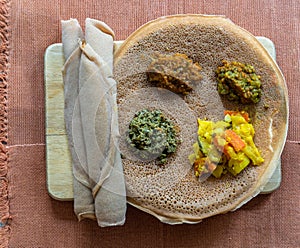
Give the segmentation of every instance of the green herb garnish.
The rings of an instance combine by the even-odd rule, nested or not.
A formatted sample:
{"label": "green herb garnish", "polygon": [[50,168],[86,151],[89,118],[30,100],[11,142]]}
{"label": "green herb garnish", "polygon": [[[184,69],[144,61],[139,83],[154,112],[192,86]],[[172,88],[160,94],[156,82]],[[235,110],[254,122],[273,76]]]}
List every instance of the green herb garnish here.
{"label": "green herb garnish", "polygon": [[179,141],[176,136],[176,129],[173,123],[169,119],[164,116],[160,110],[155,110],[151,111],[147,109],[143,109],[135,114],[134,118],[130,121],[129,127],[127,141],[136,155],[143,160],[152,160],[157,158],[160,164],[163,164],[167,162],[167,156],[170,154],[175,152],[177,145]]}

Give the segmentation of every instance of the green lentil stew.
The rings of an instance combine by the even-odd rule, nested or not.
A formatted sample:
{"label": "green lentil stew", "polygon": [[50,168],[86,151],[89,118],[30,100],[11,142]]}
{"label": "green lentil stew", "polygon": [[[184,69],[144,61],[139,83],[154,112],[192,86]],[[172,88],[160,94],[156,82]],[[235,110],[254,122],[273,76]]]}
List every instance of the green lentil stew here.
{"label": "green lentil stew", "polygon": [[255,69],[252,65],[244,64],[236,61],[230,62],[223,60],[223,66],[218,67],[216,71],[218,84],[218,92],[222,95],[226,95],[229,100],[236,100],[242,103],[255,103],[259,102],[261,95],[261,85],[260,76],[255,73]]}
{"label": "green lentil stew", "polygon": [[177,136],[176,128],[172,122],[167,118],[163,114],[160,110],[153,110],[143,109],[135,114],[134,118],[130,121],[129,127],[127,141],[135,153],[140,159],[145,160],[149,160],[158,159],[159,164],[163,164],[167,162],[168,155],[174,153],[176,150],[179,140]]}

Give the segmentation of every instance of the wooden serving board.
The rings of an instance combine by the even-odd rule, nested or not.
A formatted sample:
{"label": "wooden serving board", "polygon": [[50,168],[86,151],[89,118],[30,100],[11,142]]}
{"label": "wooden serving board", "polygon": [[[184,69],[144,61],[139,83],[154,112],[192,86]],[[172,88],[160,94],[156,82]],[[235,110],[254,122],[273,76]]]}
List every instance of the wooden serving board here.
{"label": "wooden serving board", "polygon": [[[73,182],[71,161],[64,121],[64,99],[63,88],[62,69],[64,62],[62,47],[62,43],[57,43],[51,45],[46,49],[44,59],[45,70],[44,71],[45,82],[46,134],[46,143],[47,185],[50,196],[57,200],[66,201],[73,200]],[[281,164],[279,159],[277,168],[272,177],[261,193],[269,193],[275,190],[280,186],[281,180]],[[257,37],[257,38],[269,52],[271,56],[275,59],[275,47],[272,41],[264,37]],[[115,44],[115,51],[116,51],[123,41],[117,41]]]}

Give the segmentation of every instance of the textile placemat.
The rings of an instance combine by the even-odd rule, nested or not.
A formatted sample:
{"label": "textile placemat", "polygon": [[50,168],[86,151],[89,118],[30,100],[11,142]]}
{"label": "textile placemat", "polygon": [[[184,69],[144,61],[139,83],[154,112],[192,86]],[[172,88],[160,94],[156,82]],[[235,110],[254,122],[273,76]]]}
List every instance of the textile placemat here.
{"label": "textile placemat", "polygon": [[[0,0],[0,122],[0,247],[180,247],[300,247],[300,206],[299,189],[300,159],[297,155],[300,151],[300,130],[299,126],[300,116],[299,84],[300,72],[300,46],[299,42],[300,2],[292,0],[272,0],[192,1],[174,0],[164,1],[64,0],[39,1],[35,0]],[[282,155],[282,183],[279,189],[269,195],[260,195],[235,212],[210,218],[197,225],[184,225],[172,226],[161,223],[153,217],[129,206],[125,226],[100,229],[95,221],[85,221],[78,223],[73,212],[72,202],[61,202],[53,200],[47,193],[46,183],[44,86],[43,73],[43,57],[45,50],[50,44],[61,42],[61,32],[60,19],[77,18],[83,26],[86,17],[98,19],[105,22],[115,31],[117,40],[124,39],[142,24],[157,17],[177,13],[222,14],[255,35],[268,37],[274,42],[277,53],[276,59],[286,78],[290,102],[290,124],[287,142]]]}

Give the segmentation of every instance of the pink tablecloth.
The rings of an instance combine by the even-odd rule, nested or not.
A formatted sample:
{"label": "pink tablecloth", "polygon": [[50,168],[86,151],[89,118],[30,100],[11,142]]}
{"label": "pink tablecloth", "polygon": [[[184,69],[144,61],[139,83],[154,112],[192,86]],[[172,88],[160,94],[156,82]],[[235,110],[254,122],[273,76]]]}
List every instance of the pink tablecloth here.
{"label": "pink tablecloth", "polygon": [[[169,1],[144,1],[84,0],[64,1],[60,0],[40,1],[19,0],[11,1],[0,0],[0,26],[1,30],[0,59],[0,118],[1,122],[0,135],[0,247],[169,247],[300,247],[299,188],[300,160],[298,156],[300,151],[300,130],[299,126],[300,92],[299,80],[300,76],[300,47],[299,43],[300,1],[282,0],[183,1],[179,0]],[[76,18],[83,24],[86,17],[103,20],[115,30],[117,40],[124,39],[139,26],[157,17],[177,13],[223,14],[255,35],[268,37],[275,43],[278,63],[285,75],[289,91],[290,105],[290,127],[287,141],[282,157],[282,171],[283,175],[281,187],[270,195],[260,195],[235,212],[210,218],[197,225],[184,225],[172,226],[160,223],[157,219],[132,207],[128,208],[126,224],[121,227],[100,229],[94,221],[85,221],[78,223],[73,212],[72,202],[59,202],[48,197],[46,185],[44,96],[43,57],[46,47],[53,43],[61,42],[61,34],[60,19]]]}

